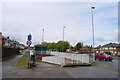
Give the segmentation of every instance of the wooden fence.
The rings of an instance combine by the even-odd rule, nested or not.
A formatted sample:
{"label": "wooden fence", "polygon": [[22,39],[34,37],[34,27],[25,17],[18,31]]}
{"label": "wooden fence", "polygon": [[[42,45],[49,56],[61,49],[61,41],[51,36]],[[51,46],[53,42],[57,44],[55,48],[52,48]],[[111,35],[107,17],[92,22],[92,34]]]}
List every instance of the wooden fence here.
{"label": "wooden fence", "polygon": [[2,58],[6,58],[12,56],[14,56],[20,54],[20,48],[10,48],[2,47]]}

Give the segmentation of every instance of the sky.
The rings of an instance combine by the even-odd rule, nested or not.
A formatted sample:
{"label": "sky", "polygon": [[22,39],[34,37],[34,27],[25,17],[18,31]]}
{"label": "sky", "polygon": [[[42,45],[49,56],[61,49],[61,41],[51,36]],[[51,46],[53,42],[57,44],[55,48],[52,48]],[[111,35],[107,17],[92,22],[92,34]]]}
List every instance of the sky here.
{"label": "sky", "polygon": [[70,42],[70,44],[74,46],[77,42],[81,42],[85,45],[92,45],[92,40],[93,36],[92,33],[92,29],[91,6],[95,6],[95,10],[93,10],[93,17],[95,36],[95,46],[102,45],[111,42],[118,42],[118,2],[98,2],[96,1],[92,2],[88,1],[84,2],[68,2],[70,1],[63,2],[65,1],[57,2],[53,1],[53,2],[27,2],[13,2],[8,2],[5,0],[6,2],[4,2],[0,3],[0,14],[2,18],[0,21],[2,22],[0,25],[3,28],[0,28],[0,30],[3,34],[5,36],[9,36],[10,38],[26,45],[27,38],[28,34],[31,34],[32,36],[32,46],[36,44],[38,44],[42,42],[42,29],[44,29],[44,41],[49,42],[56,42],[60,40],[63,40],[63,26],[66,26],[64,30],[65,35],[64,36],[64,40]]}

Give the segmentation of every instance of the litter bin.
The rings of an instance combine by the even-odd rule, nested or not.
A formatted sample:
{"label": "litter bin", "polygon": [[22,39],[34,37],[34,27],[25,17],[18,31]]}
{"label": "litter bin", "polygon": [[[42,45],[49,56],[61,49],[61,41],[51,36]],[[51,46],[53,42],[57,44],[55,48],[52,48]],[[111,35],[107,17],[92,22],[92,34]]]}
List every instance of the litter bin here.
{"label": "litter bin", "polygon": [[34,66],[35,68],[36,64],[36,59],[34,54],[33,51],[30,51],[30,53],[28,57],[28,68],[30,68]]}

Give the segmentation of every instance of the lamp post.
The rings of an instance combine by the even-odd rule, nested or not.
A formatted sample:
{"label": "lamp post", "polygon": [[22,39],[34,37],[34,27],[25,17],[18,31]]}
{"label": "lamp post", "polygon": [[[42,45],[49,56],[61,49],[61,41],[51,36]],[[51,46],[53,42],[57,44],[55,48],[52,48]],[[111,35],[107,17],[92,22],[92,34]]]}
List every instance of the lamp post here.
{"label": "lamp post", "polygon": [[[94,54],[94,46],[95,42],[94,41],[94,26],[93,13],[94,8],[95,9],[94,5],[93,7],[91,7],[92,19],[92,29],[93,41],[93,47],[92,51]],[[95,53],[93,56],[93,62],[95,62]]]}
{"label": "lamp post", "polygon": [[63,53],[64,51],[64,32],[65,26],[63,26]]}
{"label": "lamp post", "polygon": [[42,44],[44,40],[44,29],[42,29]]}
{"label": "lamp post", "polygon": [[43,48],[42,47],[43,47],[44,35],[44,29],[42,29],[42,36],[41,48],[41,54],[43,54]]}

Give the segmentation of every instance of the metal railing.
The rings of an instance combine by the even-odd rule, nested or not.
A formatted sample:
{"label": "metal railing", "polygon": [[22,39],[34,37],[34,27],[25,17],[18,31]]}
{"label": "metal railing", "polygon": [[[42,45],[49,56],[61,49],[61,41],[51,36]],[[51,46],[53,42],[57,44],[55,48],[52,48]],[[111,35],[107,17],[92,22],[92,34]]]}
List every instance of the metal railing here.
{"label": "metal railing", "polygon": [[34,51],[35,56],[36,55],[40,55],[51,54],[51,52],[49,51]]}

